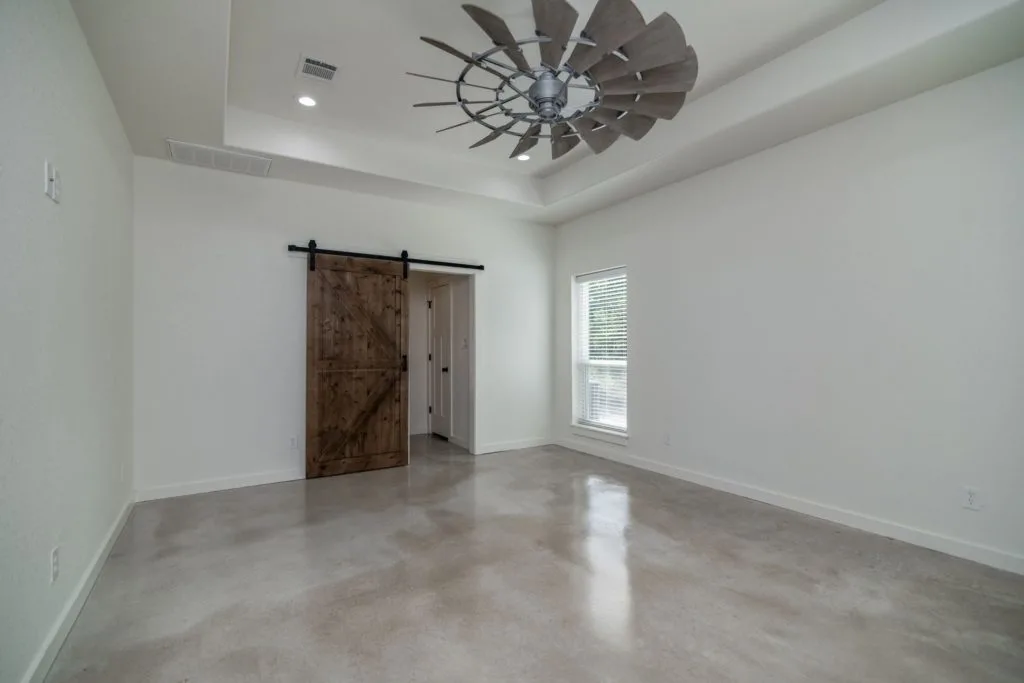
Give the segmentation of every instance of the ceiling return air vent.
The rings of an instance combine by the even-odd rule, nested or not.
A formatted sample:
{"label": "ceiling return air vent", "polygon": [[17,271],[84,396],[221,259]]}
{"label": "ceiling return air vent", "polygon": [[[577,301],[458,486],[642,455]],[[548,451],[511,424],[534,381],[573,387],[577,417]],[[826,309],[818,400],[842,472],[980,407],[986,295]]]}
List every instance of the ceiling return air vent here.
{"label": "ceiling return air vent", "polygon": [[331,82],[337,71],[337,66],[331,64],[321,60],[302,55],[300,59],[297,76],[313,80]]}
{"label": "ceiling return air vent", "polygon": [[272,159],[265,157],[167,139],[169,157],[173,160],[181,163],[256,176],[266,177],[269,173]]}

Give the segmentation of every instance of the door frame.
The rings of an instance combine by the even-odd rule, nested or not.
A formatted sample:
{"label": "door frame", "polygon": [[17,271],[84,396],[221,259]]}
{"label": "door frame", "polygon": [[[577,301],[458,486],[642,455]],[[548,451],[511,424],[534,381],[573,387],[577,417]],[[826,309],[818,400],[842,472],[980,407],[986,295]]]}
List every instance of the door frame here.
{"label": "door frame", "polygon": [[[448,386],[447,427],[447,435],[441,434],[435,426],[435,416],[438,415],[436,399],[438,393],[436,384],[438,375],[436,371],[440,360],[443,368],[444,354],[433,348],[434,335],[438,308],[433,305],[437,301],[434,297],[435,291],[444,287],[448,297],[448,348],[449,363],[451,364],[454,347],[452,332],[454,325],[453,294],[453,284],[448,279],[440,281],[431,281],[428,286],[428,314],[427,318],[428,328],[428,347],[430,351],[428,358],[428,404],[430,408],[428,414],[428,433],[432,436],[451,441],[453,437],[454,422],[452,413],[454,406],[454,374],[451,369],[446,373],[442,370],[442,381],[447,381]],[[454,443],[460,441],[456,437]],[[445,395],[442,389],[441,396]]]}
{"label": "door frame", "polygon": [[[469,288],[469,356],[468,370],[469,398],[468,432],[466,442],[458,438],[449,438],[453,444],[464,448],[474,455],[479,453],[476,424],[477,408],[477,394],[476,379],[478,372],[478,361],[477,346],[479,318],[477,314],[477,287],[483,274],[480,270],[467,272],[462,269],[438,266],[412,264],[410,270],[440,276],[449,275],[465,277]],[[429,336],[431,332],[430,325],[430,317],[428,316],[427,328],[424,332]],[[432,367],[428,365],[428,375],[432,375]],[[428,388],[432,393],[432,386],[428,381]],[[432,426],[428,415],[428,428]]]}

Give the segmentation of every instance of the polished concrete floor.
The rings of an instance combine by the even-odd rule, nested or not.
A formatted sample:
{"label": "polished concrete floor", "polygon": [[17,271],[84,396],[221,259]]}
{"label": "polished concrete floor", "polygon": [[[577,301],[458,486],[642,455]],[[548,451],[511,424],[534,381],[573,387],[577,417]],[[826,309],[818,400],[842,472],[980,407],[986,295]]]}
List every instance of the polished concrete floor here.
{"label": "polished concrete floor", "polygon": [[1024,578],[772,507],[554,447],[471,458],[448,444],[417,440],[411,468],[213,493],[137,505],[47,680],[155,683],[290,682],[628,682],[639,681],[750,682],[1024,682]]}

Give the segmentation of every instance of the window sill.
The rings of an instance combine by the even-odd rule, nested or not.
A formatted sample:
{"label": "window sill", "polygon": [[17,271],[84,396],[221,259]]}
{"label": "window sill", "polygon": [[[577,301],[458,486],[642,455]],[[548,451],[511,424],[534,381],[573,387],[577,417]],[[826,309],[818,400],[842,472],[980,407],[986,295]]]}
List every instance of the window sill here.
{"label": "window sill", "polygon": [[613,444],[623,446],[628,445],[628,433],[624,433],[606,430],[590,426],[586,426],[578,424],[571,424],[571,430],[574,435],[602,441]]}

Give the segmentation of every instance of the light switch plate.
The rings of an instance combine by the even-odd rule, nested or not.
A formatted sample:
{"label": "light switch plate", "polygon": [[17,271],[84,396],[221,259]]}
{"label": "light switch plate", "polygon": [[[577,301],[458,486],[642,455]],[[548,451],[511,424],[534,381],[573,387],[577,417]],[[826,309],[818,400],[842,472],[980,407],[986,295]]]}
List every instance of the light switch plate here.
{"label": "light switch plate", "polygon": [[60,174],[49,160],[44,160],[44,194],[57,204],[60,200],[61,185]]}

